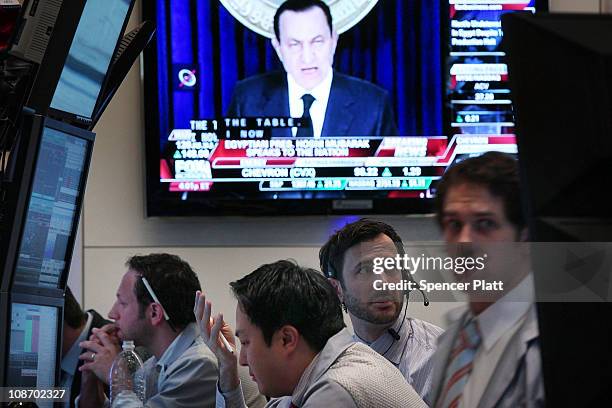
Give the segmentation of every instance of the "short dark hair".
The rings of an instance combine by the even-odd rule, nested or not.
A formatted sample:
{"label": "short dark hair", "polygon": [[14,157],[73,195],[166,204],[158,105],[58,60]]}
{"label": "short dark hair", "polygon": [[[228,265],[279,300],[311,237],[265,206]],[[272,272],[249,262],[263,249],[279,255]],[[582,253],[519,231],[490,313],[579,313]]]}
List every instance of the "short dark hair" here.
{"label": "short dark hair", "polygon": [[327,20],[330,31],[330,33],[333,32],[333,22],[330,9],[325,2],[318,0],[287,0],[278,8],[274,16],[274,30],[276,38],[280,43],[280,32],[279,23],[281,14],[286,11],[290,11],[299,12],[308,10],[314,7],[320,8],[324,13]]}
{"label": "short dark hair", "polygon": [[[194,306],[195,292],[202,289],[197,276],[189,264],[177,256],[164,253],[155,253],[143,256],[134,256],[128,259],[125,266],[146,278],[173,325],[180,329],[195,321],[195,317],[193,312]],[[146,307],[154,301],[144,285],[142,279],[137,279],[134,288],[135,295],[140,305],[140,312],[142,316]]]}
{"label": "short dark hair", "polygon": [[317,352],[323,348],[328,340],[345,326],[339,300],[332,286],[319,271],[301,267],[291,260],[281,260],[274,263],[263,265],[248,275],[230,284],[240,308],[248,317],[251,323],[261,329],[266,344],[270,346],[274,333],[283,326],[288,325],[294,326],[311,348]]}
{"label": "short dark hair", "polygon": [[341,229],[337,231],[333,234],[319,251],[319,260],[321,269],[327,277],[337,279],[344,285],[342,273],[344,260],[344,255],[346,251],[355,245],[375,239],[378,235],[383,234],[389,237],[394,243],[399,254],[403,256],[405,252],[402,240],[392,226],[383,222],[365,218],[363,218],[355,222],[347,224]]}
{"label": "short dark hair", "polygon": [[499,152],[488,152],[480,156],[466,159],[454,165],[448,169],[437,186],[436,209],[437,222],[442,226],[444,204],[448,191],[452,188],[467,183],[481,186],[487,189],[490,194],[501,199],[503,204],[506,218],[516,227],[519,232],[525,227],[526,223],[521,206],[520,193],[520,181],[517,160],[507,154]]}
{"label": "short dark hair", "polygon": [[64,321],[70,328],[74,329],[78,329],[86,322],[87,318],[87,314],[83,310],[71,291],[70,287],[67,286],[65,291],[64,298]]}

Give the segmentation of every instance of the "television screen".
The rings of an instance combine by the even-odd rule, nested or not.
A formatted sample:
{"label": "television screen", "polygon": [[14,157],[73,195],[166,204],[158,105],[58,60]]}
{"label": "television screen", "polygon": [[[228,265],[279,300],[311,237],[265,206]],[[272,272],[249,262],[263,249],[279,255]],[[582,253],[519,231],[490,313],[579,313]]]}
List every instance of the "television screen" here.
{"label": "television screen", "polygon": [[51,102],[51,108],[87,119],[91,119],[102,86],[118,42],[122,34],[134,0],[88,0],[85,5],[56,89]]}
{"label": "television screen", "polygon": [[147,157],[147,215],[185,215],[354,212],[361,213],[404,213],[429,211],[436,184],[448,165],[465,156],[492,150],[516,152],[511,99],[503,53],[498,48],[502,35],[500,17],[506,12],[543,10],[545,6],[538,1],[407,0],[327,1],[334,26],[331,32],[327,13],[320,7],[285,11],[275,27],[273,14],[283,1],[260,1],[243,8],[235,2],[182,1],[168,2],[160,0],[144,3],[145,18],[157,23],[156,43],[145,54],[145,101]]}
{"label": "television screen", "polygon": [[[55,387],[55,377],[58,331],[58,320],[60,316],[60,311],[58,307],[19,303],[13,302],[11,306],[10,345],[6,376],[6,387],[25,387],[41,389],[49,389]],[[42,407],[53,407],[53,400],[37,400],[37,406]]]}
{"label": "television screen", "polygon": [[58,288],[62,280],[67,274],[72,252],[72,245],[77,226],[89,158],[92,146],[89,140],[74,136],[61,130],[46,126],[43,131],[34,172],[33,181],[24,218],[24,225],[17,255],[13,284],[26,286]]}

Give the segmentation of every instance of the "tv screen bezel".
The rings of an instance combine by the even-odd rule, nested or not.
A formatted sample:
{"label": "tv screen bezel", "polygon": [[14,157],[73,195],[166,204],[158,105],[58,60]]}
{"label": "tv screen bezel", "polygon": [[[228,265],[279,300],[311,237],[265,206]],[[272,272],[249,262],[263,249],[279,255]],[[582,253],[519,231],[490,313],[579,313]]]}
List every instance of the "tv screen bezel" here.
{"label": "tv screen bezel", "polygon": [[[147,217],[242,215],[256,216],[279,215],[340,215],[353,214],[357,215],[378,214],[425,214],[433,212],[434,199],[430,197],[422,198],[377,198],[321,199],[234,199],[202,198],[186,200],[181,199],[182,192],[172,192],[164,191],[160,182],[159,163],[161,157],[160,146],[160,136],[157,124],[159,119],[157,85],[157,33],[151,43],[144,52],[143,61],[145,152],[145,212]],[[441,39],[450,33],[449,1],[439,0],[440,4],[440,21]],[[446,67],[450,44],[441,40],[440,56],[442,83],[446,84],[449,77]],[[143,20],[156,21],[156,1],[142,3]],[[548,0],[536,0],[536,9],[538,13],[548,10]],[[449,119],[448,109],[443,109],[443,129],[447,130]],[[442,100],[446,101],[446,86]],[[372,190],[372,195],[376,194],[377,190]]]}

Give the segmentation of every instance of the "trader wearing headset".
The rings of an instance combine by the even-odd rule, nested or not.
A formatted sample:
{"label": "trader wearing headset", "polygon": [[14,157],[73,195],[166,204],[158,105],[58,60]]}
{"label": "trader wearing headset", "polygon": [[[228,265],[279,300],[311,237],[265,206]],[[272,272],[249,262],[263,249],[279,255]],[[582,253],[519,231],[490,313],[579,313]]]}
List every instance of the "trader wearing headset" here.
{"label": "trader wearing headset", "polygon": [[394,258],[398,255],[404,256],[403,241],[391,226],[382,222],[366,219],[362,219],[356,222],[348,224],[331,236],[319,253],[320,267],[335,288],[345,310],[349,314],[355,334],[355,340],[367,344],[397,367],[422,398],[426,397],[431,387],[432,356],[436,347],[436,339],[444,330],[430,323],[409,317],[407,313],[408,301],[404,302],[404,291],[373,290],[373,281],[382,278],[389,282],[400,282],[405,275],[396,270],[388,270],[381,274],[373,273],[373,266],[376,258]]}

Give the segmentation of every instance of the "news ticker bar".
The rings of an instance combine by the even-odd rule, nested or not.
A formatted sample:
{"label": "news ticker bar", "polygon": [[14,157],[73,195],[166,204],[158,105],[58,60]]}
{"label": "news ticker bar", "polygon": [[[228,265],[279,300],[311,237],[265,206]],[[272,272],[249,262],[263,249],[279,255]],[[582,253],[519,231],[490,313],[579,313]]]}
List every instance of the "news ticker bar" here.
{"label": "news ticker bar", "polygon": [[288,178],[273,179],[267,178],[246,179],[242,178],[226,179],[184,180],[185,181],[165,180],[169,185],[169,192],[200,192],[209,191],[214,183],[225,183],[240,182],[259,183],[259,190],[272,192],[293,191],[367,191],[374,190],[413,191],[428,190],[434,182],[441,177],[429,177],[407,178],[394,177],[388,178],[327,178],[298,179]]}

